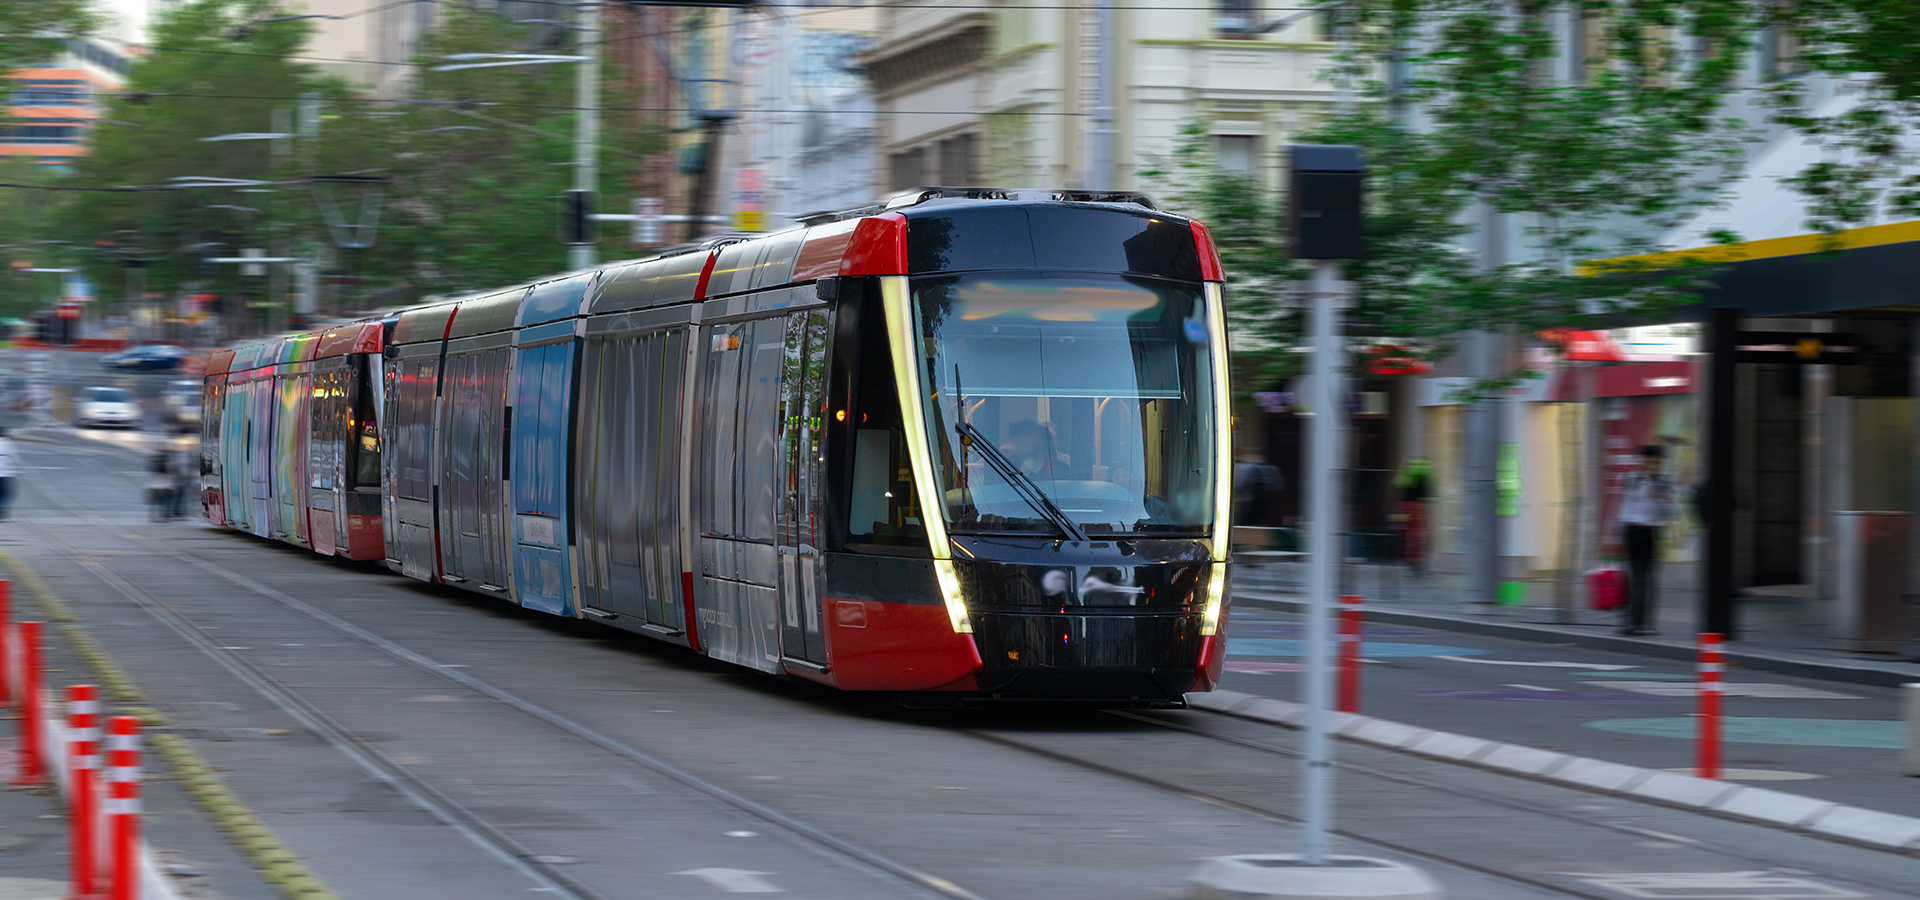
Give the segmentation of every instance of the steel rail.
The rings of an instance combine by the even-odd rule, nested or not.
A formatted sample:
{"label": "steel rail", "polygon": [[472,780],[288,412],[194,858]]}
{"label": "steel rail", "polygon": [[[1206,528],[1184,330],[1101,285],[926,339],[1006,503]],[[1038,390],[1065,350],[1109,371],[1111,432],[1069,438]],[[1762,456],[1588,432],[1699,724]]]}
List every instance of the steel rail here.
{"label": "steel rail", "polygon": [[[1335,762],[1336,767],[1367,777],[1451,794],[1519,811],[1561,819],[1644,839],[1684,844],[1702,851],[1729,856],[1770,867],[1782,864],[1778,858],[1728,845],[1578,813],[1475,789],[1453,785],[1350,762]],[[1111,715],[1257,751],[1297,759],[1301,756],[1299,751],[1237,736],[1218,733],[1153,716],[1120,710],[1108,710]],[[1791,867],[1819,876],[1904,896],[1920,897],[1912,886],[1898,886],[1859,876],[1850,875],[1796,862]],[[1881,852],[1862,848],[1866,852]]]}
{"label": "steel rail", "polygon": [[[169,557],[227,581],[390,656],[535,719],[613,755],[650,770],[689,789],[804,840],[933,894],[953,900],[987,900],[979,895],[951,881],[893,859],[776,810],[464,672],[449,667],[267,585],[187,551],[165,547]],[[71,502],[60,490],[39,480],[35,486],[73,514],[125,539],[157,547],[160,542],[120,527]],[[195,644],[224,662],[231,654],[189,626]],[[112,571],[77,552],[58,551],[94,571]],[[575,883],[574,879],[537,862],[527,861],[557,881]],[[403,768],[390,763],[398,776],[433,790]],[[105,474],[115,475],[95,460],[87,459]],[[459,808],[452,800],[444,800],[449,812]],[[588,892],[581,900],[597,896]],[[244,658],[233,659],[250,666]]]}

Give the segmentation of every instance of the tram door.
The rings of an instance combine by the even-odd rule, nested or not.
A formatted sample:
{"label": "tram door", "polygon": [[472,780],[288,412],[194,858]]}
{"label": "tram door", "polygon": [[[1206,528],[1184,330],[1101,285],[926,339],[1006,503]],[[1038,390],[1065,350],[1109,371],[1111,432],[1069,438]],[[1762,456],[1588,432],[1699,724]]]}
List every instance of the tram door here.
{"label": "tram door", "polygon": [[440,477],[441,537],[445,578],[503,594],[507,584],[505,549],[508,545],[500,519],[505,505],[502,495],[502,440],[509,351],[504,345],[509,335],[500,334],[455,341],[463,347],[449,346],[442,389],[442,425],[446,431],[444,466]]}
{"label": "tram door", "polygon": [[786,317],[716,325],[703,329],[705,345],[700,377],[700,415],[697,419],[694,498],[698,572],[695,599],[700,639],[710,656],[768,672],[780,671],[777,535],[776,531],[780,384],[785,361]]}
{"label": "tram door", "polygon": [[575,346],[572,320],[522,330],[513,365],[514,403],[508,422],[511,430],[509,457],[513,519],[513,585],[515,596],[522,606],[554,614],[572,615],[569,534],[567,467]]}
{"label": "tram door", "polygon": [[389,559],[398,561],[401,573],[409,577],[432,582],[438,575],[434,551],[435,521],[433,475],[434,426],[440,373],[440,346],[437,342],[402,346],[387,363],[392,367],[388,385],[391,416],[388,460],[394,528],[387,533]]}
{"label": "tram door", "polygon": [[221,416],[222,488],[227,526],[250,531],[251,491],[248,472],[251,430],[256,427],[251,418],[251,395],[258,382],[250,380],[234,380],[230,374],[225,399],[226,407]]}
{"label": "tram door", "polygon": [[825,312],[808,312],[787,317],[782,361],[780,434],[781,480],[777,551],[780,565],[781,644],[784,657],[823,664],[827,661],[822,618],[825,473],[823,435],[827,412],[824,407],[828,355],[829,319]]}
{"label": "tram door", "polygon": [[250,481],[250,531],[259,537],[274,538],[274,514],[271,475],[274,466],[276,393],[277,379],[269,367],[252,383],[248,473]]}

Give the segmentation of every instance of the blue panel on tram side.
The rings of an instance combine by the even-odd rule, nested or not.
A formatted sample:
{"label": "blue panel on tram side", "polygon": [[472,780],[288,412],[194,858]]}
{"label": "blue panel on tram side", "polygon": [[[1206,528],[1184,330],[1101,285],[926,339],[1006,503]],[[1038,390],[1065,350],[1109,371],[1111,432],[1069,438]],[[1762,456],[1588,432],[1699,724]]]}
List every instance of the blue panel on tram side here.
{"label": "blue panel on tram side", "polygon": [[567,493],[566,488],[574,343],[570,342],[519,350],[514,371],[513,452],[511,463],[514,544],[513,559],[516,597],[524,607],[561,615],[574,614],[569,566]]}
{"label": "blue panel on tram side", "polygon": [[577,316],[581,312],[580,307],[584,292],[593,277],[590,273],[544,283],[534,288],[520,309],[520,326],[525,327]]}
{"label": "blue panel on tram side", "polygon": [[222,483],[227,525],[242,530],[249,530],[251,502],[248,460],[250,429],[250,383],[229,384],[221,419]]}

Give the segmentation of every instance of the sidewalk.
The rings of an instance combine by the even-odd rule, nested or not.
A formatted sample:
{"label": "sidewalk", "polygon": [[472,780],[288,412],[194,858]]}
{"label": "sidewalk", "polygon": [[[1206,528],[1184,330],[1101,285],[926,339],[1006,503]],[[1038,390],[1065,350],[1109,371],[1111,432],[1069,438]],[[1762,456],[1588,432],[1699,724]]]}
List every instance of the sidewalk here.
{"label": "sidewalk", "polygon": [[[0,791],[0,874],[0,900],[63,900],[68,885],[67,826],[63,805],[50,787],[27,788],[8,785]],[[17,741],[13,737],[14,711],[8,710],[0,716],[0,783],[11,780],[16,762]]]}
{"label": "sidewalk", "polygon": [[[1655,616],[1660,634],[1650,638],[1619,636],[1619,613],[1586,609],[1584,590],[1576,593],[1572,624],[1562,624],[1554,604],[1559,586],[1547,581],[1526,582],[1524,602],[1515,605],[1467,604],[1464,576],[1431,574],[1417,578],[1393,565],[1343,565],[1340,592],[1365,595],[1369,621],[1625,652],[1670,659],[1693,659],[1698,604],[1691,563],[1665,563],[1656,579],[1659,586]],[[1920,660],[1911,641],[1905,654],[1858,654],[1840,649],[1831,637],[1822,602],[1762,587],[1736,600],[1738,634],[1727,645],[1728,662],[1753,670],[1883,686],[1920,682]],[[1305,562],[1236,563],[1231,590],[1236,601],[1254,601],[1284,609],[1296,609],[1304,603]]]}
{"label": "sidewalk", "polygon": [[[188,794],[179,776],[152,744],[152,736],[166,729],[148,729],[142,744],[141,831],[146,850],[142,865],[142,900],[213,897],[223,900],[272,900],[277,892],[218,830]],[[0,900],[62,900],[67,896],[69,822],[59,786],[65,774],[50,767],[65,764],[67,759],[48,757],[47,784],[26,789],[5,784],[15,775],[20,742],[19,709],[0,708],[0,784],[7,787],[0,795]],[[50,747],[64,749],[64,704],[59,702],[68,684],[100,682],[69,643],[61,626],[45,629],[44,659]],[[22,620],[46,618],[15,586],[15,615]],[[102,692],[102,719],[135,711]],[[58,889],[48,894],[47,881]]]}

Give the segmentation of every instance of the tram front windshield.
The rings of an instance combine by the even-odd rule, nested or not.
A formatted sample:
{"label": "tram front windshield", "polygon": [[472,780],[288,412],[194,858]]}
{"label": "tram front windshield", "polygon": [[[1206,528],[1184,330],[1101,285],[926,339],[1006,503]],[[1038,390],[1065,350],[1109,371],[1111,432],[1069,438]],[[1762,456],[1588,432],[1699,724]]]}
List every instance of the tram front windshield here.
{"label": "tram front windshield", "polygon": [[1031,493],[1035,489],[1089,535],[1200,535],[1212,524],[1216,429],[1208,325],[1209,308],[1199,285],[1118,275],[1037,273],[1028,271],[915,278],[912,289],[925,385],[931,395],[926,422],[948,523],[956,532],[1062,533]]}

